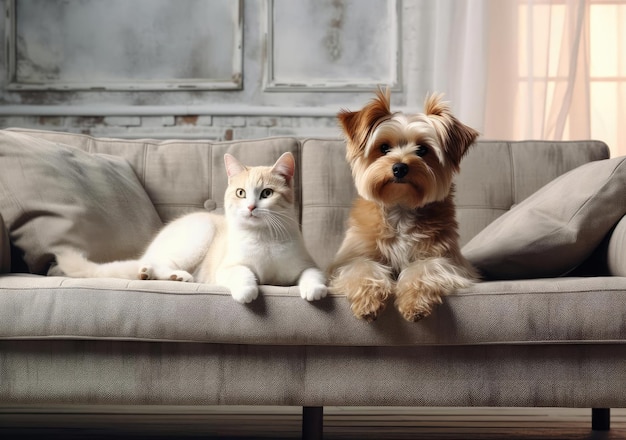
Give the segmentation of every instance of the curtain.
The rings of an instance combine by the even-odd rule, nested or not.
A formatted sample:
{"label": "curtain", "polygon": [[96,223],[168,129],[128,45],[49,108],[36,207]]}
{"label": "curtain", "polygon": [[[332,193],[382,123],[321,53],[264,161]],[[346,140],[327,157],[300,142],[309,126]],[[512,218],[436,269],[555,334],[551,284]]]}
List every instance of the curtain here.
{"label": "curtain", "polygon": [[443,39],[437,38],[432,83],[435,89],[445,90],[460,118],[481,131],[483,139],[512,139],[572,140],[593,138],[605,141],[611,149],[612,156],[626,155],[626,87],[626,5],[624,1],[564,0],[470,0],[462,1],[436,1],[437,36],[446,35]]}

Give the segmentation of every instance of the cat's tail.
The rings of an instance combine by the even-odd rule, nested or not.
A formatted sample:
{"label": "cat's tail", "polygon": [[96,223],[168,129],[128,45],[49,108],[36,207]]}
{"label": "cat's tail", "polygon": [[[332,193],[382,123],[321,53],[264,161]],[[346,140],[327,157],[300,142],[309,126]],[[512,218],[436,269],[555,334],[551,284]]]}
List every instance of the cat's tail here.
{"label": "cat's tail", "polygon": [[56,274],[60,272],[67,276],[77,278],[113,278],[134,279],[138,279],[139,265],[138,260],[130,260],[116,261],[100,264],[89,260],[83,256],[80,252],[73,250],[65,250],[56,254],[57,266]]}

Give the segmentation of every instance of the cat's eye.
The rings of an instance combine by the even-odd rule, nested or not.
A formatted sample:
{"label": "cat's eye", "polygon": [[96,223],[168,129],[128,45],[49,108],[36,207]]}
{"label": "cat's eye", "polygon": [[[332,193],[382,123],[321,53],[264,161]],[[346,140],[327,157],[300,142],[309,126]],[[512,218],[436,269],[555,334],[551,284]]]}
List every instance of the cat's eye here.
{"label": "cat's eye", "polygon": [[418,145],[416,149],[415,154],[420,157],[421,157],[425,156],[428,152],[429,150],[427,145]]}
{"label": "cat's eye", "polygon": [[270,197],[272,195],[274,191],[270,188],[266,188],[264,189],[263,189],[260,195],[260,198],[263,199]]}
{"label": "cat's eye", "polygon": [[380,150],[383,155],[386,155],[391,149],[391,147],[387,144],[385,143],[380,146]]}
{"label": "cat's eye", "polygon": [[240,188],[238,188],[235,193],[238,198],[245,198],[246,196],[246,191],[244,189]]}

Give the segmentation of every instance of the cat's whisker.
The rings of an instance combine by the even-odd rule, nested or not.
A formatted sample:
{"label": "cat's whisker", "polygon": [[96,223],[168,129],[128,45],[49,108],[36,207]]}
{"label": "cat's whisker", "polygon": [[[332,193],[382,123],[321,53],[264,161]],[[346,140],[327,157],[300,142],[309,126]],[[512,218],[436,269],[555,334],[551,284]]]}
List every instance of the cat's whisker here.
{"label": "cat's whisker", "polygon": [[290,239],[289,229],[285,226],[284,222],[285,218],[283,218],[278,212],[262,209],[258,211],[260,212],[262,218],[268,227],[273,238],[277,240],[286,240]]}

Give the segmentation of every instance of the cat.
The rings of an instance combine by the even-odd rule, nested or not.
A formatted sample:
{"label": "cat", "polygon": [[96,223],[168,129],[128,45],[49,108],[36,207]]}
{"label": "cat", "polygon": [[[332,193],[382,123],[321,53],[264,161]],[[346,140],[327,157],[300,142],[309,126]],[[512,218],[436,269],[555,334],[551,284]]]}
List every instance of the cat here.
{"label": "cat", "polygon": [[230,154],[225,154],[224,161],[228,178],[228,185],[224,198],[225,216],[202,211],[187,214],[166,225],[156,236],[139,259],[98,264],[87,259],[75,250],[66,250],[56,255],[58,268],[66,276],[82,278],[108,277],[145,280],[154,279],[218,284],[227,287],[237,302],[249,303],[258,297],[258,284],[289,285],[299,284],[301,297],[309,301],[321,299],[327,295],[326,276],[316,265],[305,247],[295,212],[293,179],[295,171],[295,159],[291,153],[284,153],[273,166],[246,167]]}

